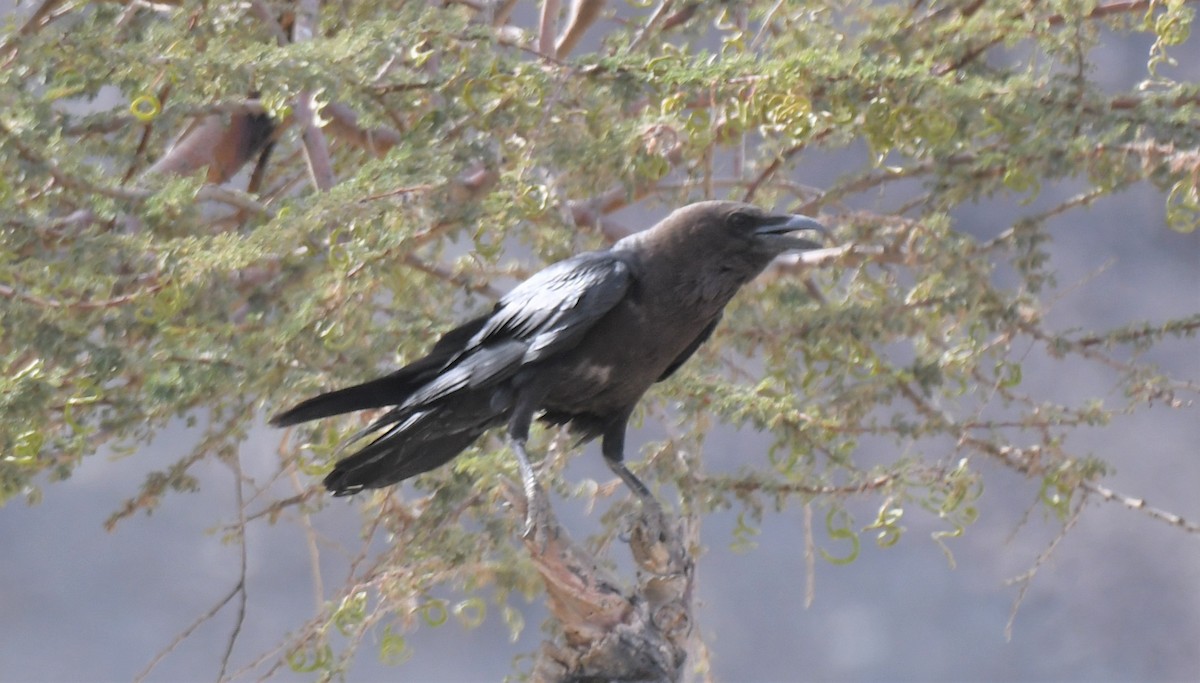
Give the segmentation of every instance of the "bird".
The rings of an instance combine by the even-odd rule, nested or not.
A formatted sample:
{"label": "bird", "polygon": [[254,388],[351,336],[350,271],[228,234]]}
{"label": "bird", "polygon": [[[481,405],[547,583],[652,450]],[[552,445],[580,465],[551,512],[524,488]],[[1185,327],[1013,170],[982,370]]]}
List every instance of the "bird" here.
{"label": "bird", "polygon": [[386,487],[446,464],[491,428],[505,425],[508,444],[515,454],[527,503],[526,538],[533,532],[537,517],[547,504],[525,450],[533,419],[568,427],[582,443],[600,436],[603,460],[640,500],[644,509],[659,509],[651,490],[625,465],[626,426],[640,398],[654,384],[670,378],[711,336],[731,298],[784,251],[819,249],[829,231],[815,219],[801,215],[767,212],[752,204],[730,201],[699,201],[675,210],[654,226],[621,239],[607,249],[582,253],[546,267],[509,291],[489,311],[445,333],[424,356],[383,377],[312,397],[269,419],[277,428],[362,410],[388,408],[346,444],[377,434],[365,447],[338,461],[322,483],[335,497]]}

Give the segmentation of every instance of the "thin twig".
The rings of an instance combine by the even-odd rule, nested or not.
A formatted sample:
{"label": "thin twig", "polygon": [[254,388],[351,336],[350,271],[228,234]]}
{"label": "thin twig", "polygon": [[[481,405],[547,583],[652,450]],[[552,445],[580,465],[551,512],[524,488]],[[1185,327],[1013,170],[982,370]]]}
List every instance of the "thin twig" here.
{"label": "thin twig", "polygon": [[[1112,190],[1096,188],[1086,192],[1080,193],[1046,210],[1024,218],[1020,220],[1019,225],[1036,225],[1050,218],[1075,208],[1085,206],[1124,187],[1128,183],[1123,183]],[[1011,240],[1016,231],[1016,227],[1010,227],[981,246],[982,249],[988,249]]]}
{"label": "thin twig", "polygon": [[[1141,12],[1150,8],[1155,4],[1150,0],[1128,0],[1120,2],[1115,2],[1103,5],[1099,5],[1094,8],[1081,19],[1099,19],[1108,17],[1116,14]],[[1044,20],[1054,27],[1065,24],[1069,18],[1078,18],[1061,15],[1053,15]],[[1194,2],[1197,0],[1184,0],[1184,2]]]}
{"label": "thin twig", "polygon": [[240,455],[236,450],[230,458],[229,463],[234,475],[235,493],[238,517],[238,534],[240,554],[239,575],[236,591],[239,597],[238,609],[234,625],[222,658],[217,680],[223,681],[238,637],[244,624],[248,597],[246,588],[247,566],[247,551],[245,505],[243,494],[243,475],[240,463]]}
{"label": "thin twig", "polygon": [[815,599],[815,593],[816,549],[813,530],[813,519],[812,502],[806,501],[802,507],[803,515],[804,548],[805,568],[805,594],[804,605],[806,609],[811,607]]}
{"label": "thin twig", "polygon": [[200,626],[212,618],[242,590],[242,583],[238,582],[232,589],[211,608],[197,619],[183,631],[169,644],[164,649],[160,650],[147,666],[134,677],[134,683],[139,683],[144,680],[160,662],[186,639]]}
{"label": "thin twig", "polygon": [[491,19],[491,24],[497,28],[501,27],[506,24],[508,19],[516,5],[517,0],[496,0],[490,6],[492,14]]}
{"label": "thin twig", "polygon": [[1007,623],[1004,631],[1006,640],[1011,641],[1014,623],[1020,606],[1031,585],[1033,579],[1038,571],[1048,560],[1060,543],[1077,523],[1081,516],[1085,501],[1081,499],[1067,521],[1053,540],[1039,555],[1030,569],[1024,573],[1006,582],[1009,585],[1020,584],[1019,592],[1013,603]]}
{"label": "thin twig", "polygon": [[[746,145],[747,133],[743,130],[738,133],[737,138],[733,146],[732,175],[740,181],[745,177]],[[735,5],[733,9],[735,24],[740,32],[744,34],[748,26],[748,12],[746,6],[740,3]],[[755,85],[750,85],[751,93],[755,89]]]}
{"label": "thin twig", "polygon": [[693,480],[698,488],[742,493],[757,492],[770,495],[842,496],[863,494],[881,489],[896,481],[900,475],[886,474],[858,483],[841,486],[829,485],[817,485],[792,482],[780,482],[752,477],[734,478],[713,478],[703,475],[694,476]]}
{"label": "thin twig", "polygon": [[776,2],[768,11],[764,17],[758,31],[750,43],[749,51],[753,53],[756,49],[767,32],[774,17],[783,4],[785,0],[776,0]]}
{"label": "thin twig", "polygon": [[674,0],[661,0],[646,22],[630,43],[627,51],[631,52],[639,47],[642,42],[647,38],[651,31],[665,14],[672,4]]}
{"label": "thin twig", "polygon": [[[199,105],[186,103],[173,105],[162,104],[162,109],[156,118],[204,118],[211,115],[228,116],[242,114],[260,115],[267,112],[259,100],[248,99]],[[141,122],[125,108],[105,113],[87,116],[74,123],[65,123],[71,118],[63,117],[62,132],[63,136],[76,136],[92,134],[104,134],[126,129]]]}
{"label": "thin twig", "polygon": [[283,46],[288,44],[289,40],[288,36],[279,23],[276,17],[264,0],[250,0],[249,6],[251,14],[255,16],[275,39],[278,45]]}
{"label": "thin twig", "polygon": [[1090,481],[1085,481],[1080,484],[1087,491],[1095,494],[1108,502],[1116,502],[1126,507],[1185,530],[1191,533],[1200,533],[1200,524],[1194,523],[1178,515],[1148,505],[1144,499],[1131,497]]}
{"label": "thin twig", "polygon": [[780,156],[775,159],[763,169],[755,179],[751,181],[742,199],[746,202],[752,201],[760,187],[765,183],[793,157],[806,147],[806,143],[801,143],[788,149]]}
{"label": "thin twig", "polygon": [[0,122],[0,134],[7,138],[23,158],[30,162],[44,167],[54,180],[62,186],[125,201],[138,201],[151,196],[150,190],[121,188],[103,185],[82,179],[65,172],[55,160],[43,157],[35,150],[24,142],[20,136]]}
{"label": "thin twig", "polygon": [[[299,518],[305,534],[306,543],[309,554],[310,569],[313,579],[313,588],[315,611],[320,611],[324,601],[324,593],[322,577],[320,566],[320,552],[310,514],[301,507]],[[289,467],[289,477],[298,496],[304,496],[304,488],[297,474],[295,467]]]}
{"label": "thin twig", "polygon": [[[64,0],[46,0],[34,11],[18,30],[9,35],[0,44],[0,54],[6,53],[18,37],[29,35],[41,28],[53,12]],[[12,56],[16,57],[15,49]]]}
{"label": "thin twig", "polygon": [[0,297],[24,301],[41,307],[72,310],[93,310],[119,307],[133,302],[141,298],[155,293],[166,287],[167,281],[157,281],[155,277],[146,277],[151,283],[143,289],[113,298],[100,300],[63,301],[55,298],[44,297],[21,291],[11,286],[0,284]]}
{"label": "thin twig", "polygon": [[235,208],[269,218],[273,218],[276,214],[276,210],[259,201],[249,194],[230,188],[217,185],[204,185],[197,191],[196,199],[200,201],[213,201],[229,205]]}

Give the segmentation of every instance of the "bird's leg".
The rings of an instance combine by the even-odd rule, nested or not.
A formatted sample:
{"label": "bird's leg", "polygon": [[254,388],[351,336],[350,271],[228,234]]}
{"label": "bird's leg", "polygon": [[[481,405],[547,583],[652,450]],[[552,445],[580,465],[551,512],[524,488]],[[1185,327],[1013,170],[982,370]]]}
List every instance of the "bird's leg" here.
{"label": "bird's leg", "polygon": [[656,508],[660,507],[658,502],[646,485],[626,466],[622,460],[614,459],[605,456],[606,465],[618,476],[619,476],[638,498],[644,507]]}
{"label": "bird's leg", "polygon": [[528,539],[533,537],[537,529],[546,527],[549,513],[548,502],[545,494],[538,482],[525,448],[526,439],[513,437],[509,440],[511,447],[517,458],[526,500],[526,520],[522,536]]}
{"label": "bird's leg", "polygon": [[660,540],[666,538],[666,520],[660,504],[649,489],[624,463],[624,445],[627,414],[624,419],[617,420],[608,427],[603,434],[602,453],[606,464],[631,490],[640,500],[643,518],[653,538]]}
{"label": "bird's leg", "polygon": [[525,400],[518,402],[510,419],[508,429],[510,445],[517,458],[526,500],[526,520],[522,537],[529,539],[533,537],[537,529],[546,528],[549,518],[549,504],[545,494],[538,482],[526,450],[526,444],[532,420],[533,411],[532,407],[533,401]]}

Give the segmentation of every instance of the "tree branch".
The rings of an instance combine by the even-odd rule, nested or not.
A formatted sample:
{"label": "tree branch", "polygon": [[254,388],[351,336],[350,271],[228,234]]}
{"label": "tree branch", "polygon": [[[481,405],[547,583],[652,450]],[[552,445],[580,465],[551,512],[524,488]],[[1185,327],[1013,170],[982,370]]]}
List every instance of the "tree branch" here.
{"label": "tree branch", "polygon": [[188,175],[202,168],[208,168],[207,182],[217,184],[228,181],[273,138],[277,127],[255,99],[250,99],[227,115],[211,114],[185,132],[171,149],[143,172],[143,177],[157,175]]}
{"label": "tree branch", "polygon": [[[294,103],[294,109],[297,121],[301,128],[304,151],[311,179],[318,191],[325,192],[333,187],[335,179],[327,141],[317,121],[315,99],[319,93],[305,90],[297,94]],[[297,11],[293,31],[293,43],[299,43],[311,40],[316,33],[319,19],[319,0],[300,0],[296,5]]]}
{"label": "tree branch", "polygon": [[554,45],[556,29],[560,7],[560,0],[542,0],[539,22],[539,28],[537,46],[538,52],[542,55],[551,57],[555,55]]}
{"label": "tree branch", "polygon": [[660,0],[660,2],[642,27],[630,42],[628,50],[633,51],[646,39],[672,5],[674,0]]}
{"label": "tree branch", "polygon": [[302,130],[303,147],[310,176],[314,186],[321,192],[325,192],[332,188],[335,182],[333,169],[326,138],[317,122],[317,118],[314,108],[316,94],[309,91],[303,91],[297,95],[294,103],[296,119]]}
{"label": "tree branch", "polygon": [[[630,537],[630,547],[638,570],[637,585],[627,592],[592,553],[573,543],[550,511],[543,527],[534,538],[526,539],[526,547],[547,591],[547,604],[561,632],[554,642],[544,641],[535,660],[531,680],[540,683],[588,680],[632,680],[679,681],[694,621],[692,610],[694,563],[683,541],[690,536],[686,523],[643,513],[635,520]],[[524,496],[505,486],[505,494],[515,510],[524,515]]]}
{"label": "tree branch", "polygon": [[566,26],[557,40],[553,55],[560,60],[565,59],[575,48],[589,27],[598,19],[605,4],[605,0],[572,0],[570,11]]}

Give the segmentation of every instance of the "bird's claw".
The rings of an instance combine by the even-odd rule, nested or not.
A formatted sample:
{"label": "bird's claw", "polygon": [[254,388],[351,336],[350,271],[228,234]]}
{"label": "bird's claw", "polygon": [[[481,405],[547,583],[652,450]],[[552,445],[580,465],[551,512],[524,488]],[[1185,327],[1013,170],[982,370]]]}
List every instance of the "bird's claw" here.
{"label": "bird's claw", "polygon": [[526,491],[526,518],[521,537],[528,541],[532,541],[540,531],[544,532],[552,526],[552,519],[548,499],[539,484]]}
{"label": "bird's claw", "polygon": [[660,504],[656,500],[641,500],[641,510],[635,521],[630,535],[640,536],[644,540],[655,544],[665,542],[669,535],[667,520],[666,516]]}
{"label": "bird's claw", "polygon": [[665,512],[657,500],[641,498],[640,502],[641,510],[635,515],[631,515],[617,536],[624,543],[656,544],[665,542],[669,537],[669,529]]}
{"label": "bird's claw", "polygon": [[681,551],[676,530],[660,505],[655,500],[643,498],[640,513],[631,522],[628,537],[629,546],[640,571],[657,576],[667,576],[676,571],[676,561]]}

